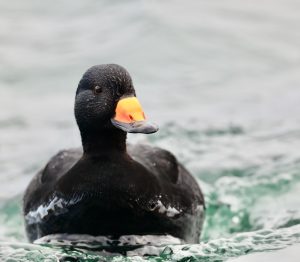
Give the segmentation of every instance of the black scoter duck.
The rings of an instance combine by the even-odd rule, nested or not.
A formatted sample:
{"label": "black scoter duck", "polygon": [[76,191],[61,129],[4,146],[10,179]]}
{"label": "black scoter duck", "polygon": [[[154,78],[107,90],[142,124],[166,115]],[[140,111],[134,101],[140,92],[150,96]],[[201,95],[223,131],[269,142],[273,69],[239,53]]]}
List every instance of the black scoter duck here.
{"label": "black scoter duck", "polygon": [[109,236],[116,238],[125,235],[170,235],[180,239],[187,243],[198,243],[201,230],[204,212],[204,199],[201,191],[196,181],[184,167],[177,160],[173,154],[163,149],[146,145],[126,145],[126,133],[143,133],[147,134],[156,132],[159,127],[147,121],[137,97],[130,75],[122,66],[111,64],[94,66],[87,70],[80,81],[77,89],[75,103],[75,116],[81,134],[83,149],[63,150],[53,157],[44,168],[31,181],[24,195],[23,208],[28,239],[32,242],[42,237],[55,234],[80,234],[96,236]]}

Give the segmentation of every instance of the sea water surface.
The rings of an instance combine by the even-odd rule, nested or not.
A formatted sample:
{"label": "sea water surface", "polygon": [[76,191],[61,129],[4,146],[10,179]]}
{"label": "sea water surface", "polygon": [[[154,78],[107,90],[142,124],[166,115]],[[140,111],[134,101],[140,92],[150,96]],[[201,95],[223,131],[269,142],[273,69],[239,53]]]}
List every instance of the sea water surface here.
{"label": "sea water surface", "polygon": [[[36,1],[0,0],[0,261],[230,261],[263,261],[267,257],[272,257],[272,261],[299,261],[300,221],[300,2],[296,0],[253,0],[249,1],[229,0],[225,1],[173,0],[138,0]],[[22,195],[26,186],[35,173],[44,166],[50,157],[61,149],[80,146],[80,139],[73,115],[73,106],[76,87],[81,76],[89,66],[104,63],[117,63],[125,66],[132,75],[137,93],[149,118],[160,125],[159,133],[152,135],[130,135],[128,140],[132,143],[140,142],[162,147],[172,151],[193,174],[203,189],[207,205],[205,225],[200,244],[165,246],[156,256],[144,257],[137,254],[129,256],[103,254],[80,247],[62,247],[54,245],[31,245],[26,240],[21,209]]]}

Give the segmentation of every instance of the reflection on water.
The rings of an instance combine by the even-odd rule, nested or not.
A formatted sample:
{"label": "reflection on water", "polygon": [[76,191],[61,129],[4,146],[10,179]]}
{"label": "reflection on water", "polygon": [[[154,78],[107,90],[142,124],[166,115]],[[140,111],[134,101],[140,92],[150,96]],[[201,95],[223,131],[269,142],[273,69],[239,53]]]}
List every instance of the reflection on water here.
{"label": "reflection on water", "polygon": [[[300,211],[299,207],[300,133],[300,77],[299,73],[300,61],[300,2],[296,0],[270,0],[241,2],[237,0],[220,1],[172,0],[162,1],[100,1],[92,0],[83,2],[67,0],[57,2],[29,0],[25,2],[0,0],[0,222],[0,257],[11,258],[17,261],[48,259],[55,261],[53,256],[77,256],[90,261],[97,261],[99,255],[79,250],[68,251],[53,247],[26,245],[20,206],[22,193],[30,178],[52,155],[62,148],[80,146],[80,140],[73,116],[73,102],[76,86],[84,71],[91,65],[102,63],[118,63],[126,67],[132,75],[138,95],[149,117],[161,125],[159,134],[148,136],[130,136],[128,141],[135,142],[140,141],[167,148],[176,154],[196,176],[204,190],[208,206],[206,224],[202,238],[206,243],[190,246],[170,246],[157,259],[183,259],[189,257],[206,261],[221,260],[258,251],[276,250],[299,242]],[[112,260],[124,260],[115,256]],[[143,259],[135,256],[132,260]]]}

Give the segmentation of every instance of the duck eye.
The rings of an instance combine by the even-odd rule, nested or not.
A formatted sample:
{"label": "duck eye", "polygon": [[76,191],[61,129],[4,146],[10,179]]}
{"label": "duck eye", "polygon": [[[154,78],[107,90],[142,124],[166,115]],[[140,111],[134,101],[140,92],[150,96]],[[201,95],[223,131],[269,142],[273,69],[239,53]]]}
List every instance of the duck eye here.
{"label": "duck eye", "polygon": [[100,94],[103,90],[103,88],[99,86],[95,86],[94,89],[94,93],[96,94]]}

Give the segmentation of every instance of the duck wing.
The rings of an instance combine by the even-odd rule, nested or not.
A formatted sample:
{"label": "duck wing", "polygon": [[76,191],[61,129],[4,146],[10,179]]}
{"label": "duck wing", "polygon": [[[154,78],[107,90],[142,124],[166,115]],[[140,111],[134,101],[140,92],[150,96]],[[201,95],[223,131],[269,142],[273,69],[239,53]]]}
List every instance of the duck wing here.
{"label": "duck wing", "polygon": [[177,161],[174,155],[168,151],[157,147],[153,147],[146,145],[141,144],[133,145],[128,144],[127,148],[128,154],[136,161],[143,165],[149,171],[160,179],[164,179],[167,183],[168,182],[175,184],[177,183],[179,176],[179,166]]}
{"label": "duck wing", "polygon": [[38,206],[45,201],[45,198],[49,196],[49,194],[53,193],[54,186],[58,180],[60,178],[68,172],[78,161],[82,155],[82,148],[75,149],[63,150],[59,152],[54,156],[50,160],[46,165],[31,181],[25,192],[23,199],[23,210],[25,214],[29,212],[32,209]]}

